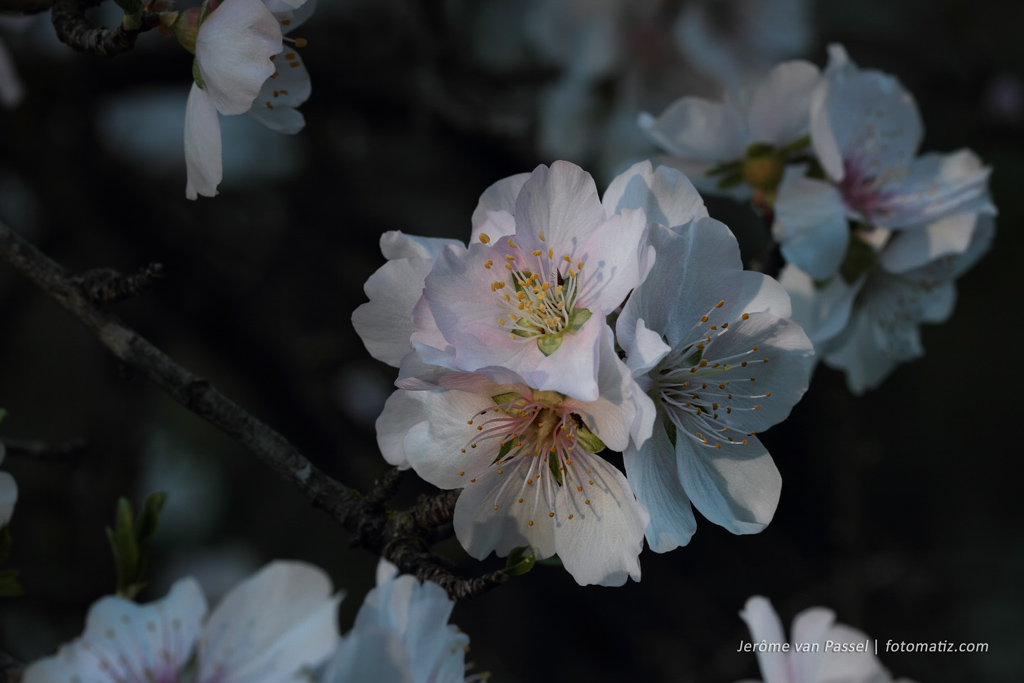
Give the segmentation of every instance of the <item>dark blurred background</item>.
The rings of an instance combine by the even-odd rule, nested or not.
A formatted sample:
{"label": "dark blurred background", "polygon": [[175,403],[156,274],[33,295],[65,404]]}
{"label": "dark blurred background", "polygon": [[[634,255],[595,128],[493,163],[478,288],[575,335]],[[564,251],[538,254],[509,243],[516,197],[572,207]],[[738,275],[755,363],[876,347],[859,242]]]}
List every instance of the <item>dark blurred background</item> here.
{"label": "dark blurred background", "polygon": [[[304,131],[293,137],[271,133],[245,117],[223,118],[225,171],[220,197],[186,202],[181,130],[192,58],[170,38],[145,33],[134,51],[109,60],[76,53],[55,42],[47,17],[0,24],[26,91],[20,106],[0,112],[0,217],[73,272],[105,266],[127,271],[160,261],[168,274],[151,292],[111,308],[146,337],[290,439],[319,466],[361,490],[385,471],[372,428],[396,371],[370,358],[349,323],[366,279],[383,261],[376,243],[384,230],[466,239],[478,195],[497,179],[567,156],[593,171],[602,189],[617,165],[646,150],[631,126],[639,109],[656,112],[682,94],[714,95],[714,66],[678,50],[669,34],[676,16],[693,2],[575,2],[573,12],[554,13],[555,1],[321,0],[317,12],[296,34],[309,40],[302,54],[314,82]],[[926,127],[924,151],[972,147],[991,167],[999,230],[993,251],[960,281],[957,310],[948,324],[924,328],[925,358],[900,368],[877,391],[851,397],[841,375],[822,367],[790,420],[763,435],[784,478],[782,498],[773,523],[759,536],[736,537],[702,519],[690,545],[665,555],[643,552],[643,582],[616,589],[578,586],[562,569],[544,566],[454,610],[453,621],[472,637],[470,659],[498,681],[616,680],[729,682],[758,675],[754,655],[734,652],[749,635],[737,614],[751,594],[769,596],[787,626],[796,612],[820,604],[879,641],[989,643],[985,654],[882,654],[892,674],[927,683],[1019,680],[1024,667],[1024,503],[1016,425],[1022,370],[1013,350],[1016,264],[1024,197],[1015,187],[1024,173],[1024,5],[996,0],[933,0],[763,3],[729,2],[703,2],[706,29],[746,56],[751,34],[766,44],[747,61],[800,55],[823,65],[827,43],[841,41],[857,64],[895,73],[917,98]],[[180,407],[142,377],[131,378],[86,330],[6,265],[0,265],[0,406],[9,412],[0,434],[55,443],[82,436],[89,446],[69,463],[39,463],[8,457],[2,465],[20,484],[9,567],[18,567],[26,596],[0,601],[0,649],[28,661],[80,633],[88,605],[114,588],[114,570],[104,533],[120,494],[138,501],[152,489],[170,492],[150,586],[139,599],[154,600],[179,576],[197,574],[213,597],[273,557],[300,558],[323,566],[348,593],[340,620],[346,630],[372,579],[376,557],[348,546],[348,536],[231,440]],[[709,200],[711,214],[728,222],[756,254],[761,229],[747,207]],[[481,570],[451,539],[437,547],[470,575]],[[431,489],[407,474],[397,503]],[[599,14],[597,38],[573,42],[592,25],[585,9]],[[577,43],[601,48],[590,62],[571,51]]]}

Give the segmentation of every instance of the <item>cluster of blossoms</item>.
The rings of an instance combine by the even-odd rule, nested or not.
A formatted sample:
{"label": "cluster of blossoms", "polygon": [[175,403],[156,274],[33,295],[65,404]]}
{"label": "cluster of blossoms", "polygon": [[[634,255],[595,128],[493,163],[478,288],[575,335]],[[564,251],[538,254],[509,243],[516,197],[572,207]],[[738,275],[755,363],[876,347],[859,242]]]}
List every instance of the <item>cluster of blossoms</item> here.
{"label": "cluster of blossoms", "polygon": [[[740,615],[751,632],[751,643],[741,643],[739,650],[756,652],[764,683],[827,683],[837,681],[845,683],[893,683],[891,675],[878,661],[867,635],[846,625],[835,623],[835,613],[830,609],[818,607],[803,611],[794,618],[792,626],[792,643],[786,641],[781,621],[768,600],[760,595],[749,598]],[[908,679],[899,679],[895,683],[914,683]],[[750,680],[739,683],[756,683]]]}
{"label": "cluster of blossoms", "polygon": [[748,199],[772,222],[772,233],[787,264],[779,279],[793,297],[794,315],[814,341],[817,359],[846,372],[849,388],[857,394],[878,385],[898,364],[922,355],[918,325],[945,321],[951,314],[955,297],[954,281],[986,252],[994,234],[994,208],[986,190],[989,171],[971,151],[917,155],[924,128],[913,99],[893,76],[856,67],[841,46],[831,46],[829,64],[823,73],[806,61],[780,63],[757,86],[722,104],[685,96],[657,117],[643,116],[640,123],[656,143],[672,156],[668,163],[686,170],[700,189]]}
{"label": "cluster of blossoms", "polygon": [[[499,181],[485,191],[474,213],[470,243],[385,233],[380,244],[387,262],[365,283],[369,302],[356,309],[352,320],[372,356],[399,368],[397,386],[376,425],[384,459],[443,488],[463,488],[455,510],[454,531],[465,549],[477,559],[529,545],[539,558],[556,555],[580,584],[618,585],[641,576],[638,557],[645,539],[659,553],[686,544],[696,528],[691,502],[705,517],[737,534],[758,532],[770,521],[778,501],[782,478],[755,434],[784,419],[808,386],[804,358],[812,352],[810,340],[792,320],[788,294],[772,278],[742,270],[737,242],[726,226],[708,217],[700,196],[681,172],[642,161],[614,179],[601,198],[589,174],[565,161]],[[624,453],[625,474],[599,455],[605,447]]]}
{"label": "cluster of blossoms", "polygon": [[469,638],[447,623],[454,604],[440,586],[397,574],[397,568],[382,559],[377,572],[377,587],[369,592],[358,613],[353,629],[343,637],[338,634],[336,608],[342,596],[333,592],[330,580],[319,568],[297,562],[274,561],[231,590],[211,613],[199,584],[190,578],[177,581],[165,598],[143,606],[116,596],[102,598],[90,608],[83,636],[61,647],[57,654],[31,664],[24,673],[24,683],[116,683],[126,681],[217,683],[223,681],[274,683],[303,680],[319,683],[352,683],[372,680],[384,683],[461,683],[465,679],[465,656]]}
{"label": "cluster of blossoms", "polygon": [[303,39],[291,40],[283,36],[302,24],[313,12],[316,0],[207,0],[203,7],[191,9],[176,16],[172,27],[183,46],[195,55],[193,66],[193,83],[186,106],[185,129],[185,150],[187,173],[186,197],[196,199],[198,195],[215,196],[223,174],[219,116],[247,114],[273,131],[295,134],[304,127],[304,119],[296,108],[309,98],[311,90],[309,75],[296,49],[304,44]]}

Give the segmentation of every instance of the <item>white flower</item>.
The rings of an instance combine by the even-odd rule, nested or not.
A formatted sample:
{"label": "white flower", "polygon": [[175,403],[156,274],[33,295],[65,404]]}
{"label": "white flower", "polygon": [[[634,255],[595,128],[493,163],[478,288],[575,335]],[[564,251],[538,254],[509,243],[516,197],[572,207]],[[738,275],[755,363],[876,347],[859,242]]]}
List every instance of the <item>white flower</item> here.
{"label": "white flower", "polygon": [[656,118],[648,114],[641,115],[639,123],[653,141],[672,156],[666,162],[685,171],[697,188],[704,192],[741,197],[749,196],[750,187],[744,182],[767,189],[780,178],[782,167],[789,155],[800,151],[808,130],[811,98],[822,77],[818,68],[806,61],[796,60],[779,63],[748,91],[742,91],[720,103],[690,96],[680,98]]}
{"label": "white flower", "polygon": [[820,281],[832,276],[843,261],[850,236],[846,218],[863,224],[891,229],[915,228],[954,213],[993,211],[986,188],[989,171],[970,150],[943,154],[916,155],[924,131],[914,99],[895,78],[877,71],[857,69],[841,46],[832,45],[825,79],[815,93],[811,109],[811,140],[817,160],[828,181],[805,177],[801,171],[791,172],[779,187],[775,204],[776,220],[772,230],[785,258]]}
{"label": "white flower", "polygon": [[[6,472],[0,472],[0,529],[10,521],[17,498],[18,491],[16,482],[12,476]],[[0,463],[2,463],[6,453],[4,445],[0,442]]]}
{"label": "white flower", "polygon": [[758,533],[772,520],[782,481],[769,453],[754,435],[783,420],[807,388],[808,378],[801,359],[811,353],[811,343],[799,326],[790,320],[790,299],[779,284],[765,275],[742,270],[738,244],[726,226],[708,217],[696,192],[677,170],[660,166],[655,172],[645,162],[617,179],[607,194],[617,193],[617,186],[633,188],[632,196],[624,196],[619,205],[644,207],[650,216],[660,216],[652,207],[675,202],[685,210],[665,211],[649,233],[658,258],[646,280],[632,293],[617,321],[617,339],[643,392],[655,399],[657,417],[651,438],[645,441],[653,411],[638,404],[638,418],[624,460],[631,488],[652,515],[645,534],[652,549],[661,553],[687,543],[695,530],[691,501],[705,517],[737,534]]}
{"label": "white flower", "polygon": [[[515,372],[530,386],[543,391],[555,391],[586,401],[598,400],[598,365],[600,338],[605,316],[616,308],[644,276],[653,258],[646,244],[646,220],[642,211],[626,209],[606,213],[590,175],[568,162],[555,162],[550,169],[542,164],[527,177],[520,175],[502,181],[489,191],[485,222],[475,227],[469,250],[443,250],[425,279],[423,295],[432,319],[425,331],[433,342],[438,331],[455,354],[444,364],[454,369],[491,375],[493,368]],[[424,342],[416,333],[411,341]]]}
{"label": "white flower", "polygon": [[378,443],[386,461],[401,468],[412,467],[422,478],[444,489],[463,488],[454,512],[455,535],[470,555],[482,560],[493,550],[501,557],[516,547],[530,545],[539,559],[557,554],[579,584],[622,585],[628,576],[640,579],[639,561],[648,514],[637,502],[621,472],[595,454],[607,446],[618,451],[626,447],[636,412],[629,369],[614,354],[611,329],[600,323],[599,398],[589,402],[530,387],[510,371],[501,385],[479,375],[447,371],[435,378],[439,389],[394,392],[377,423]]}
{"label": "white flower", "polygon": [[[781,621],[768,600],[760,595],[749,598],[740,615],[750,629],[751,637],[750,645],[754,646],[764,683],[891,683],[893,679],[874,654],[874,649],[867,635],[846,625],[835,623],[834,611],[821,607],[811,608],[800,613],[793,619],[791,644],[786,640]],[[906,679],[900,679],[899,683],[913,683]]]}
{"label": "white flower", "polygon": [[855,251],[849,261],[859,269],[833,278],[826,286],[815,286],[810,276],[792,265],[783,270],[781,281],[793,298],[795,319],[806,328],[820,356],[828,366],[845,371],[850,390],[857,395],[878,386],[898,365],[923,355],[919,329],[920,323],[942,323],[951,316],[956,296],[954,281],[970,268],[990,247],[995,229],[993,217],[986,213],[964,213],[945,217],[922,228],[891,232],[879,228],[854,240]]}
{"label": "white flower", "polygon": [[382,558],[377,568],[377,586],[368,593],[357,615],[354,627],[343,639],[335,656],[331,658],[319,680],[323,683],[461,683],[465,680],[465,653],[468,648],[469,638],[448,622],[454,603],[437,583],[429,582],[421,583],[411,575],[397,576],[397,567]]}
{"label": "white flower", "polygon": [[337,643],[336,609],[341,596],[333,597],[329,578],[320,570],[307,564],[280,561],[271,563],[231,591],[208,617],[206,600],[194,578],[177,581],[165,598],[142,606],[118,597],[103,597],[90,608],[83,636],[61,647],[57,654],[31,664],[24,673],[23,683],[121,683],[125,681],[147,681],[167,683],[189,679],[195,683],[217,683],[228,680],[249,683],[282,683],[295,680],[301,670],[321,664],[333,651]]}
{"label": "white flower", "polygon": [[206,16],[195,37],[195,55],[198,78],[193,84],[186,107],[185,130],[185,146],[187,173],[186,197],[196,199],[198,195],[214,196],[223,174],[221,154],[221,135],[218,115],[235,115],[248,113],[271,129],[287,133],[297,132],[305,123],[295,108],[309,97],[310,89],[309,77],[296,51],[283,49],[282,32],[296,27],[312,10],[312,3],[299,15],[292,10],[303,6],[303,0],[267,0],[225,0]]}

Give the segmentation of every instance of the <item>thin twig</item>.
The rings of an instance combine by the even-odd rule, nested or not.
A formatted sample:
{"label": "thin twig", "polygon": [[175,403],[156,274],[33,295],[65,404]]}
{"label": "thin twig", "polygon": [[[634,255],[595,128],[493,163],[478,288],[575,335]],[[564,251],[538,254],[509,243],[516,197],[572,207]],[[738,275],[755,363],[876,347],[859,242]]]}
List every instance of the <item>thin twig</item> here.
{"label": "thin twig", "polygon": [[384,475],[368,497],[328,476],[302,455],[287,439],[224,396],[205,379],[184,368],[114,316],[104,311],[84,292],[81,281],[0,222],[0,256],[27,277],[95,334],[117,359],[147,377],[186,408],[235,439],[303,494],[315,506],[324,510],[356,537],[358,544],[389,559],[404,572],[441,584],[455,600],[475,596],[502,582],[507,577],[500,571],[469,579],[456,576],[446,560],[428,551],[437,527],[451,521],[459,490],[447,491],[420,500],[412,509],[396,512],[385,509],[384,501],[397,483],[397,470]]}
{"label": "thin twig", "polygon": [[82,289],[88,298],[95,302],[113,302],[140,295],[165,275],[162,263],[152,263],[133,274],[126,276],[113,269],[107,268],[101,268],[88,271],[76,279],[74,284]]}
{"label": "thin twig", "polygon": [[160,18],[158,13],[145,11],[141,13],[139,28],[126,29],[122,24],[113,29],[93,26],[85,16],[85,10],[89,7],[99,4],[100,0],[54,0],[51,11],[51,19],[59,39],[74,49],[88,52],[100,56],[113,56],[133,49],[139,33],[149,30],[159,25]]}

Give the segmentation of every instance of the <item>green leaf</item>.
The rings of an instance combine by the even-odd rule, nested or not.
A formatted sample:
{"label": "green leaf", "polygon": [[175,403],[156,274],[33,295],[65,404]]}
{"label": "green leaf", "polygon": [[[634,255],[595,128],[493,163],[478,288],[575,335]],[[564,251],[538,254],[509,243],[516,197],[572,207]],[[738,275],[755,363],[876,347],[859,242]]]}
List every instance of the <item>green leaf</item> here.
{"label": "green leaf", "polygon": [[545,357],[549,356],[559,348],[562,342],[562,335],[555,335],[549,334],[538,337],[537,342],[538,348]]}
{"label": "green leaf", "polygon": [[876,261],[876,255],[873,248],[855,235],[851,234],[848,249],[839,271],[841,276],[845,282],[852,284],[858,280],[860,276],[872,268]]}
{"label": "green leaf", "polygon": [[553,453],[549,453],[549,469],[559,486],[563,485],[562,472],[560,468],[560,460],[557,455]]}
{"label": "green leaf", "polygon": [[597,453],[605,449],[606,446],[601,439],[592,432],[583,424],[578,424],[576,431],[576,439],[577,443],[590,453]]}
{"label": "green leaf", "polygon": [[514,547],[509,554],[505,566],[504,573],[509,576],[518,576],[529,572],[534,566],[536,562],[536,557],[530,546]]}
{"label": "green leaf", "polygon": [[135,535],[140,545],[147,544],[151,541],[157,530],[159,522],[159,516],[167,497],[166,492],[156,492],[149,495],[144,502],[142,511],[139,515],[134,527]]}
{"label": "green leaf", "polygon": [[9,569],[0,571],[0,597],[16,597],[23,594],[23,589],[16,579],[17,574],[17,570]]}
{"label": "green leaf", "polygon": [[583,308],[575,308],[571,313],[567,327],[565,328],[565,332],[572,333],[579,331],[592,315],[592,313],[589,309]]}
{"label": "green leaf", "polygon": [[516,399],[521,394],[514,392],[507,392],[492,396],[492,400],[498,405],[510,403]]}

